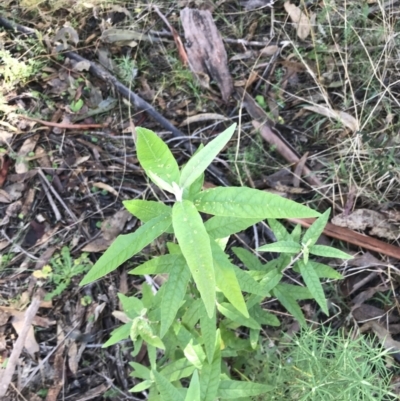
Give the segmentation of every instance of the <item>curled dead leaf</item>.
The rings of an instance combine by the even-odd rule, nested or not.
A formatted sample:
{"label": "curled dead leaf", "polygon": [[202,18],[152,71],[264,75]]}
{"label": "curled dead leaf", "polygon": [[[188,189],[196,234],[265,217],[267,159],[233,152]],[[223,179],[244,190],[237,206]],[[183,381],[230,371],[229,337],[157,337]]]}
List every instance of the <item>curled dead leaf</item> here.
{"label": "curled dead leaf", "polygon": [[303,40],[307,38],[311,31],[311,22],[308,16],[304,13],[303,13],[299,7],[295,5],[290,3],[290,1],[286,1],[284,4],[285,9],[293,23],[296,27],[296,32],[298,37]]}
{"label": "curled dead leaf", "polygon": [[356,118],[355,118],[348,113],[347,112],[335,110],[319,105],[312,106],[306,105],[304,109],[311,111],[330,118],[335,119],[341,122],[344,126],[348,128],[352,131],[355,132],[359,130],[359,124]]}

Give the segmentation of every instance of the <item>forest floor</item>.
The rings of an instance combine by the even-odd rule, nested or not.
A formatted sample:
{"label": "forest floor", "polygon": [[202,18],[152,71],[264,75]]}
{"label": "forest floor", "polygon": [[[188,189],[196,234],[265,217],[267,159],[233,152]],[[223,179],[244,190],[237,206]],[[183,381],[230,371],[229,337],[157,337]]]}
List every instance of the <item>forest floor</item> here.
{"label": "forest floor", "polygon": [[[128,392],[137,382],[130,374],[130,344],[126,342],[105,349],[101,347],[119,322],[112,313],[120,309],[117,293],[130,294],[140,289],[141,281],[126,273],[139,262],[133,259],[113,273],[84,289],[78,282],[119,234],[134,231],[141,224],[123,209],[122,201],[129,199],[167,199],[145,176],[136,156],[133,134],[137,125],[153,130],[167,142],[180,164],[187,160],[193,148],[207,142],[235,122],[239,131],[213,164],[213,170],[206,173],[206,186],[223,185],[247,186],[280,194],[322,212],[332,207],[331,226],[320,241],[355,255],[351,261],[327,261],[345,277],[341,281],[328,280],[324,285],[326,296],[336,309],[334,316],[322,317],[316,303],[303,301],[302,308],[309,322],[357,330],[366,322],[375,322],[369,331],[395,338],[400,334],[398,294],[400,259],[400,122],[399,40],[400,18],[397,1],[340,2],[329,1],[296,3],[262,0],[157,0],[122,2],[102,0],[81,1],[2,0],[0,10],[0,364],[8,359],[23,326],[28,304],[37,296],[41,302],[19,357],[18,370],[5,399],[34,400],[144,399],[145,395]],[[216,31],[209,30],[203,42],[189,39],[199,34],[183,19],[186,7],[209,12]],[[230,239],[229,246],[243,245],[252,250],[270,240],[256,226]],[[282,331],[296,330],[293,318],[273,299],[269,305],[281,321],[280,329],[267,329],[270,338],[278,338]],[[143,250],[140,258],[164,252],[157,243]],[[20,24],[16,30],[9,23]]]}

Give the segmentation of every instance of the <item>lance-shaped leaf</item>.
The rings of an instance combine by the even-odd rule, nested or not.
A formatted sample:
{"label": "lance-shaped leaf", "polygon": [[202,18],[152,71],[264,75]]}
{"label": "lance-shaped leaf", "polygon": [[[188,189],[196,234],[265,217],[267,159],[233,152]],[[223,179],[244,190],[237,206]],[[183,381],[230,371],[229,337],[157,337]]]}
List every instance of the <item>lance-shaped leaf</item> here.
{"label": "lance-shaped leaf", "polygon": [[264,265],[260,262],[259,258],[245,248],[233,247],[232,248],[232,249],[235,254],[244,265],[250,270],[254,270],[261,271],[265,270],[265,269]]}
{"label": "lance-shaped leaf", "polygon": [[162,256],[151,259],[149,261],[145,262],[129,272],[129,274],[138,275],[144,275],[170,273],[177,265],[179,269],[183,265],[187,265],[183,255],[171,254],[167,254]]}
{"label": "lance-shaped leaf", "polygon": [[274,218],[295,218],[316,217],[321,214],[307,207],[274,194],[246,187],[218,187],[200,192],[194,199],[195,206],[200,211],[219,216],[229,216],[241,218],[257,219]]}
{"label": "lance-shaped leaf", "polygon": [[197,369],[195,370],[192,377],[189,387],[186,394],[185,401],[201,401],[200,384],[199,378]]}
{"label": "lance-shaped leaf", "polygon": [[169,382],[167,378],[166,378],[155,370],[154,371],[153,369],[152,374],[155,380],[156,384],[161,396],[162,401],[184,401],[184,398],[178,389]]}
{"label": "lance-shaped leaf", "polygon": [[178,311],[182,304],[183,299],[185,295],[187,286],[191,276],[190,271],[185,262],[184,264],[178,265],[169,273],[168,281],[164,285],[164,291],[161,306],[161,321],[160,338],[164,337],[173,322]]}
{"label": "lance-shaped leaf", "polygon": [[347,259],[351,259],[354,257],[350,255],[333,247],[321,245],[314,245],[309,248],[309,252],[314,255],[321,256],[336,258]]}
{"label": "lance-shaped leaf", "polygon": [[214,266],[216,279],[216,283],[218,287],[233,306],[245,317],[250,317],[247,309],[238,280],[236,276],[234,267],[229,260],[228,257],[218,245],[212,239],[211,245],[214,261]]}
{"label": "lance-shaped leaf", "polygon": [[173,182],[178,183],[180,175],[178,165],[168,146],[152,131],[144,128],[139,127],[136,128],[137,138],[136,146],[137,150],[137,155],[140,163],[148,176],[150,171],[151,172],[172,186]]}
{"label": "lance-shaped leaf", "polygon": [[204,362],[201,371],[200,377],[201,397],[201,401],[215,401],[217,396],[218,389],[220,381],[221,367],[221,337],[220,332],[218,329],[216,339],[213,359],[211,363],[207,361]]}
{"label": "lance-shaped leaf", "polygon": [[248,382],[242,381],[224,380],[220,382],[217,395],[218,395],[218,398],[226,400],[229,399],[236,399],[244,397],[250,397],[260,395],[273,390],[274,389],[272,386],[258,383]]}
{"label": "lance-shaped leaf", "polygon": [[240,325],[255,329],[261,329],[261,328],[260,324],[250,317],[249,318],[245,318],[241,313],[240,315],[234,307],[228,303],[222,303],[217,305],[219,312],[231,320],[235,322],[240,324]]}
{"label": "lance-shaped leaf", "polygon": [[224,238],[229,236],[235,233],[240,232],[257,223],[261,220],[259,219],[252,219],[232,217],[218,216],[214,216],[205,222],[205,226],[210,237],[215,239],[220,238]]}
{"label": "lance-shaped leaf", "polygon": [[172,220],[174,231],[177,238],[183,254],[186,260],[205,306],[209,317],[213,316],[215,307],[215,285],[216,285],[212,254],[211,250],[210,239],[207,233],[200,215],[191,201],[187,200],[180,202],[176,202],[173,207]]}
{"label": "lance-shaped leaf", "polygon": [[292,314],[294,318],[298,320],[302,327],[306,327],[306,321],[302,312],[294,297],[287,291],[285,291],[285,287],[279,284],[273,289],[273,294],[288,311],[288,312]]}
{"label": "lance-shaped leaf", "polygon": [[183,168],[181,174],[179,185],[182,188],[187,188],[206,170],[216,156],[230,140],[236,128],[236,123],[219,135],[193,156]]}
{"label": "lance-shaped leaf", "polygon": [[298,260],[296,264],[298,265],[301,274],[305,283],[311,294],[320,306],[323,312],[327,315],[329,315],[327,306],[327,302],[325,296],[318,274],[316,273],[312,264],[307,264],[302,260]]}
{"label": "lance-shaped leaf", "polygon": [[150,220],[162,214],[170,212],[171,214],[171,208],[163,203],[155,201],[141,200],[137,199],[135,200],[129,200],[123,201],[123,204],[128,211],[133,215],[145,223]]}
{"label": "lance-shaped leaf", "polygon": [[171,224],[171,214],[168,212],[157,217],[149,221],[139,228],[132,234],[122,235],[118,236],[117,238],[100,258],[83,279],[80,283],[81,286],[88,284],[106,275],[114,270],[123,263],[142,250],[146,246],[163,233]]}
{"label": "lance-shaped leaf", "polygon": [[216,326],[216,313],[210,318],[207,313],[203,304],[200,319],[200,325],[202,338],[204,342],[204,346],[206,351],[208,362],[212,362],[214,351],[214,346],[216,338],[217,327]]}
{"label": "lance-shaped leaf", "polygon": [[310,226],[304,234],[303,239],[302,237],[302,242],[305,246],[309,247],[315,244],[318,239],[322,233],[327,222],[329,217],[330,211],[330,209],[328,209]]}
{"label": "lance-shaped leaf", "polygon": [[171,382],[174,382],[183,378],[188,377],[192,374],[195,369],[191,362],[185,358],[182,358],[177,360],[170,363],[162,369],[160,373]]}

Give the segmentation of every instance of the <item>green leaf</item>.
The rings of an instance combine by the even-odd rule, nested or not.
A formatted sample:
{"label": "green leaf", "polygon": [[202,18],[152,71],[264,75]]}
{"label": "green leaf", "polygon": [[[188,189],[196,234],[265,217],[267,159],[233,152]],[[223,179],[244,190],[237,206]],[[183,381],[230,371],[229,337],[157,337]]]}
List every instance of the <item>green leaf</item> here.
{"label": "green leaf", "polygon": [[221,370],[221,337],[220,332],[218,329],[215,345],[213,360],[211,363],[207,361],[204,362],[201,370],[200,379],[201,397],[201,401],[215,401],[217,396],[217,392],[219,387]]}
{"label": "green leaf", "polygon": [[309,247],[315,244],[318,239],[322,233],[324,229],[329,218],[330,213],[330,209],[328,209],[324,214],[319,217],[306,231],[302,239],[303,244],[308,246]]}
{"label": "green leaf", "polygon": [[121,293],[118,293],[118,297],[122,305],[123,309],[125,313],[130,319],[133,319],[142,314],[143,309],[145,309],[143,304],[142,301],[134,296],[128,297]]}
{"label": "green leaf", "polygon": [[309,261],[308,263],[312,265],[319,278],[338,279],[342,279],[343,277],[339,272],[327,265],[313,261]]}
{"label": "green leaf", "polygon": [[235,273],[235,267],[232,265],[227,256],[220,247],[216,244],[214,240],[211,240],[211,246],[214,262],[214,266],[217,286],[233,306],[245,317],[249,317],[245,301],[244,300],[240,286]]}
{"label": "green leaf", "polygon": [[195,370],[192,377],[189,387],[186,394],[185,401],[201,401],[201,397],[200,386],[198,371],[196,370]]}
{"label": "green leaf", "polygon": [[134,323],[136,322],[136,318],[132,325],[131,336],[133,340],[137,334],[141,336],[142,339],[148,344],[154,347],[159,348],[164,350],[165,346],[159,337],[155,335],[150,325],[144,318],[137,321],[137,326],[135,327]]}
{"label": "green leaf", "polygon": [[177,388],[170,383],[167,378],[166,378],[155,370],[151,370],[154,377],[157,387],[161,395],[163,401],[184,401],[184,399],[182,395]]}
{"label": "green leaf", "polygon": [[133,215],[145,223],[158,216],[165,213],[172,212],[172,208],[160,202],[155,201],[141,200],[136,200],[129,200],[123,201],[124,207]]}
{"label": "green leaf", "polygon": [[191,276],[190,270],[185,263],[180,265],[176,265],[174,269],[170,271],[168,281],[163,286],[165,287],[161,305],[161,323],[160,336],[162,339],[173,322],[185,296],[187,286]]}
{"label": "green leaf", "polygon": [[153,381],[151,380],[146,380],[136,385],[131,389],[128,391],[133,392],[142,392],[148,389],[153,385]]}
{"label": "green leaf", "polygon": [[259,258],[248,250],[243,248],[235,247],[231,248],[235,254],[248,270],[251,270],[264,271],[264,265],[260,262]]}
{"label": "green leaf", "polygon": [[297,224],[290,234],[291,238],[294,242],[300,243],[301,234],[302,230],[302,228],[300,224]]}
{"label": "green leaf", "polygon": [[194,299],[196,300],[192,301],[186,311],[182,317],[182,324],[186,326],[189,330],[193,329],[199,320],[203,309],[204,303],[199,299]]}
{"label": "green leaf", "polygon": [[350,255],[333,247],[321,245],[314,245],[309,248],[309,252],[314,255],[328,257],[344,259],[351,259],[354,257]]}
{"label": "green leaf", "polygon": [[203,173],[188,187],[190,188],[185,188],[183,192],[183,199],[185,199],[193,201],[194,197],[201,191],[204,184],[204,173]]}
{"label": "green leaf", "polygon": [[167,248],[169,253],[172,254],[176,255],[177,254],[182,256],[182,251],[181,253],[180,246],[178,244],[170,242],[167,242]]}
{"label": "green leaf", "polygon": [[241,313],[240,315],[234,307],[231,304],[223,302],[225,303],[217,304],[217,307],[219,311],[219,312],[231,320],[235,322],[240,324],[240,325],[255,329],[261,329],[261,327],[259,323],[252,318],[251,317],[247,318],[245,318]]}
{"label": "green leaf", "polygon": [[130,375],[130,376],[144,380],[150,380],[151,378],[151,371],[145,366],[136,362],[129,362],[129,364],[134,370]]}
{"label": "green leaf", "polygon": [[261,285],[247,272],[235,266],[234,267],[235,274],[238,280],[240,287],[242,291],[250,293],[259,295],[264,297],[267,295],[266,294]]}
{"label": "green leaf", "polygon": [[273,387],[268,385],[257,383],[240,381],[228,380],[222,380],[219,386],[217,396],[223,399],[234,399],[244,397],[249,397],[264,394],[273,390]]}
{"label": "green leaf", "polygon": [[302,327],[306,327],[306,321],[300,307],[299,306],[294,298],[290,294],[285,291],[283,287],[279,283],[273,290],[274,295],[287,310],[288,312],[292,314],[294,318],[298,320]]}
{"label": "green leaf", "polygon": [[258,248],[257,251],[263,251],[285,253],[293,254],[301,252],[302,248],[298,243],[291,241],[280,241],[273,243],[264,245]]}
{"label": "green leaf", "polygon": [[169,364],[161,370],[161,374],[170,382],[174,382],[183,378],[188,377],[192,374],[195,368],[186,358],[181,358]]}
{"label": "green leaf", "polygon": [[[184,349],[184,354],[188,361],[194,366],[198,369],[202,369],[206,356],[200,344],[193,345],[193,339],[191,339]],[[213,346],[215,347],[215,343]]]}
{"label": "green leaf", "polygon": [[266,294],[270,293],[271,290],[276,287],[281,280],[283,276],[279,269],[274,269],[265,274],[265,275],[259,284],[263,291],[265,295]]}
{"label": "green leaf", "polygon": [[144,128],[139,127],[136,128],[137,138],[136,146],[137,150],[137,156],[141,165],[148,176],[150,171],[151,172],[172,186],[173,182],[178,183],[180,176],[178,164],[168,147],[154,132]]}
{"label": "green leaf", "polygon": [[218,187],[203,191],[196,196],[194,202],[197,209],[202,212],[219,216],[228,216],[240,218],[257,219],[262,220],[268,218],[291,218],[316,217],[321,214],[307,207],[274,194],[246,187]]}
{"label": "green leaf", "polygon": [[206,351],[207,358],[210,363],[212,362],[214,350],[214,346],[216,338],[217,329],[216,324],[216,313],[214,313],[214,316],[210,318],[207,313],[203,305],[203,311],[200,317],[200,323],[201,335],[204,342],[204,346]]}
{"label": "green leaf", "polygon": [[260,337],[260,332],[261,330],[254,329],[250,329],[249,338],[250,343],[251,347],[253,350],[257,349],[259,337]]}
{"label": "green leaf", "polygon": [[284,283],[280,283],[279,286],[280,291],[289,294],[294,300],[298,300],[313,299],[313,297],[310,292],[308,288],[304,286],[295,285]]}
{"label": "green leaf", "polygon": [[171,225],[171,217],[170,213],[166,213],[155,218],[149,221],[139,228],[133,233],[125,235],[120,235],[111,245],[86,275],[80,283],[81,286],[88,284],[106,275],[114,270],[126,261],[139,252],[146,246],[163,233]]}
{"label": "green leaf", "polygon": [[[336,280],[344,278],[343,277],[340,273],[331,267],[327,265],[310,260],[307,263],[312,265],[319,278],[325,278],[332,279]],[[298,267],[296,263],[293,268],[294,272],[300,273],[299,267]]]}
{"label": "green leaf", "polygon": [[207,231],[211,238],[217,239],[218,238],[224,238],[236,233],[244,230],[260,221],[260,219],[252,219],[231,217],[219,216],[214,216],[205,222],[205,226]]}
{"label": "green leaf", "polygon": [[278,318],[273,314],[266,311],[258,304],[254,306],[249,310],[249,311],[252,318],[259,323],[264,325],[275,326],[280,326],[280,322]]}
{"label": "green leaf", "polygon": [[320,306],[323,312],[327,315],[329,315],[326,298],[320,281],[318,275],[311,264],[307,264],[302,260],[298,260],[296,264],[299,266],[299,269],[305,283],[311,294],[316,301]]}
{"label": "green leaf", "polygon": [[122,325],[115,329],[111,332],[110,337],[102,346],[102,348],[105,348],[115,344],[123,340],[129,339],[131,327],[132,323],[130,322]]}
{"label": "green leaf", "polygon": [[177,266],[181,267],[186,265],[186,261],[181,254],[169,254],[158,257],[155,257],[146,262],[145,262],[129,272],[129,274],[138,275],[144,275],[169,273]]}
{"label": "green leaf", "polygon": [[236,128],[236,123],[219,135],[194,155],[191,158],[186,165],[182,168],[179,184],[180,188],[188,188],[207,168],[218,154],[230,140]]}
{"label": "green leaf", "polygon": [[213,316],[215,308],[215,301],[216,297],[215,292],[216,283],[210,241],[200,215],[191,201],[184,200],[181,202],[176,202],[173,207],[172,218],[174,231],[177,238],[183,254],[186,260],[205,306],[209,317]]}
{"label": "green leaf", "polygon": [[268,219],[268,224],[270,228],[275,236],[277,241],[288,241],[292,240],[291,236],[286,229],[283,224],[278,221],[275,219]]}

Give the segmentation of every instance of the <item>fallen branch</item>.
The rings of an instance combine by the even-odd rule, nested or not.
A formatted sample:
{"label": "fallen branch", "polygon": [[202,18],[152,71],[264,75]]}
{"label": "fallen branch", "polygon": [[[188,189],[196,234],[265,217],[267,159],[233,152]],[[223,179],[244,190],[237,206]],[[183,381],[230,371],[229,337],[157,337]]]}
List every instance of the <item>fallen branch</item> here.
{"label": "fallen branch", "polygon": [[39,123],[42,125],[49,127],[54,127],[62,129],[70,129],[85,130],[90,129],[103,128],[107,127],[107,124],[78,124],[60,123],[56,123],[43,120],[30,117],[22,115],[19,115],[19,117],[32,121]]}

